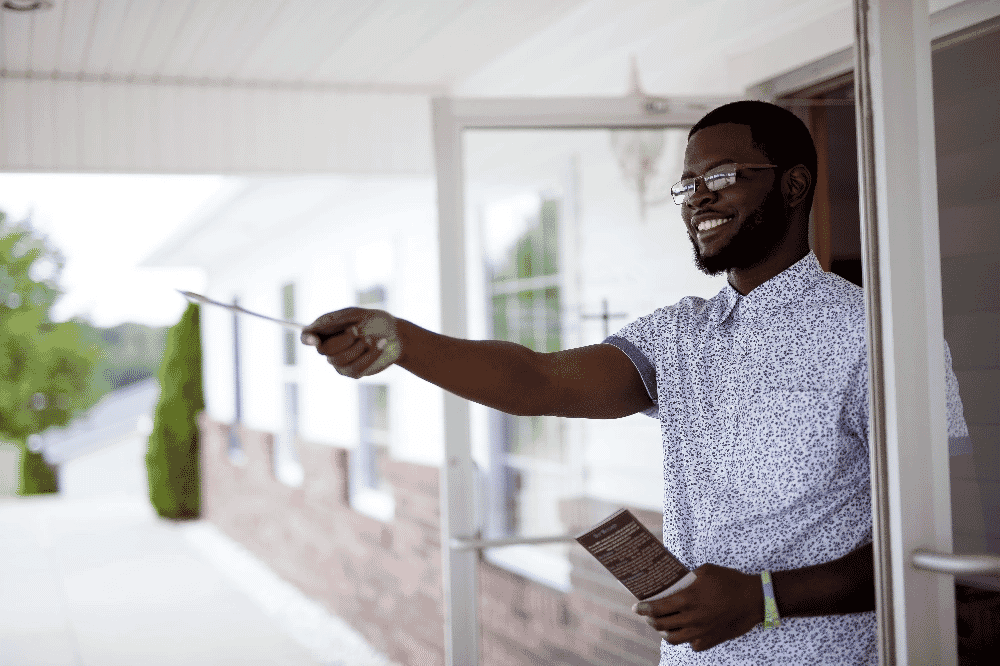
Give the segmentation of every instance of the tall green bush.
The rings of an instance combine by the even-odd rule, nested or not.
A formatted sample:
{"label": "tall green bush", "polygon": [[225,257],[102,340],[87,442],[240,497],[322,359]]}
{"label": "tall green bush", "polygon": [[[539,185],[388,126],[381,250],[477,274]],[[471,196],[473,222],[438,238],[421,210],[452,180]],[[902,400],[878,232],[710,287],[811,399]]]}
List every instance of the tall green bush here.
{"label": "tall green bush", "polygon": [[159,371],[160,395],[155,411],[153,430],[149,438],[146,459],[151,503],[161,517],[176,519],[199,517],[201,504],[199,435],[197,417],[205,407],[202,383],[202,361],[198,305],[189,304],[180,321],[168,331],[165,351]]}

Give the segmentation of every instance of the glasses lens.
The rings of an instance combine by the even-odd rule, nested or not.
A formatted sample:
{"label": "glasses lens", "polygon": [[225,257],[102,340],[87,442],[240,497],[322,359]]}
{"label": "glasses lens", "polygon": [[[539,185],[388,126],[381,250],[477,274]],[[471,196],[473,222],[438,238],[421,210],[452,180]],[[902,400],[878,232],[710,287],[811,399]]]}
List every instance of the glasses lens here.
{"label": "glasses lens", "polygon": [[736,179],[736,173],[735,169],[723,167],[724,168],[717,169],[707,172],[703,178],[709,190],[716,191],[734,184]]}
{"label": "glasses lens", "polygon": [[691,193],[693,193],[696,188],[696,181],[693,179],[685,179],[675,184],[670,191],[675,203],[679,205],[683,204]]}

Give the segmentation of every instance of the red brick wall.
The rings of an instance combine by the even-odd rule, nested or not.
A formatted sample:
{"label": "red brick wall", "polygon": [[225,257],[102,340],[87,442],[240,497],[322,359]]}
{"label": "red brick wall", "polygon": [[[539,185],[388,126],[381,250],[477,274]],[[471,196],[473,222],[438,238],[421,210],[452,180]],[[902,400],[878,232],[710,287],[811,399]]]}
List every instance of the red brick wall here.
{"label": "red brick wall", "polygon": [[[438,468],[390,460],[383,471],[395,490],[396,510],[394,522],[387,524],[353,511],[348,504],[348,450],[301,441],[297,444],[306,476],[300,488],[290,488],[275,479],[270,460],[273,435],[242,429],[240,433],[247,464],[235,466],[226,455],[227,425],[202,418],[203,513],[206,518],[256,554],[277,573],[357,629],[379,651],[401,664],[416,666],[444,665]],[[572,593],[566,595],[485,562],[480,565],[480,605],[483,666],[648,665],[657,663],[659,636],[629,611],[634,599],[581,548],[572,548]],[[620,507],[582,499],[562,508],[568,523],[583,530]],[[659,530],[658,514],[632,509],[657,534]]]}
{"label": "red brick wall", "polygon": [[[596,560],[579,546],[570,550],[572,593],[565,594],[484,562],[480,568],[480,618],[482,629],[482,663],[486,666],[593,666],[613,664],[617,666],[651,666],[658,663],[660,638],[657,633],[630,611],[635,600]],[[561,508],[562,518],[572,531],[583,531],[622,507],[588,498],[565,503]],[[661,534],[661,518],[658,513],[629,507],[632,512],[656,534]]]}

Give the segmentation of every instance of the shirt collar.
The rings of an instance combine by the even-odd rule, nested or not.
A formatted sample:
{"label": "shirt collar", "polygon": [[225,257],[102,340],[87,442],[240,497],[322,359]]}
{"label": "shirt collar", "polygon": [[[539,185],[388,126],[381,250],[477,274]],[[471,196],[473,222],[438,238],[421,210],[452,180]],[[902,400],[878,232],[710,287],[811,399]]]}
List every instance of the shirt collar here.
{"label": "shirt collar", "polygon": [[814,252],[810,251],[807,255],[785,270],[759,286],[745,296],[741,294],[727,281],[720,293],[722,308],[719,325],[728,318],[738,303],[742,302],[740,309],[742,316],[753,316],[769,309],[779,307],[793,300],[797,300],[806,289],[819,277],[823,274],[823,270]]}

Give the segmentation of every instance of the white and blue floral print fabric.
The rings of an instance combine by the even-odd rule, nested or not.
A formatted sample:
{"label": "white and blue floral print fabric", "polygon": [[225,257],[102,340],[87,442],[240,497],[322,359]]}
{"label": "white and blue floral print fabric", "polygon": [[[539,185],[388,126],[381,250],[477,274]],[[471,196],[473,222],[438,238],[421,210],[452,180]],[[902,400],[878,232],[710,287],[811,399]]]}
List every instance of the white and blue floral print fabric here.
{"label": "white and blue floral print fabric", "polygon": [[[712,300],[690,297],[636,320],[605,340],[625,352],[636,366],[655,405],[645,413],[660,420],[664,457],[664,544],[690,569],[709,562],[751,573],[799,568],[834,560],[872,541],[868,439],[868,375],[863,290],[838,276],[824,272],[813,253],[744,296],[727,284]],[[780,627],[766,632],[759,626],[738,638],[699,654],[686,645],[661,644],[661,666],[705,664],[878,664],[874,612],[845,615],[784,618]],[[949,351],[945,345],[949,435],[953,453],[963,452],[969,440]]]}

